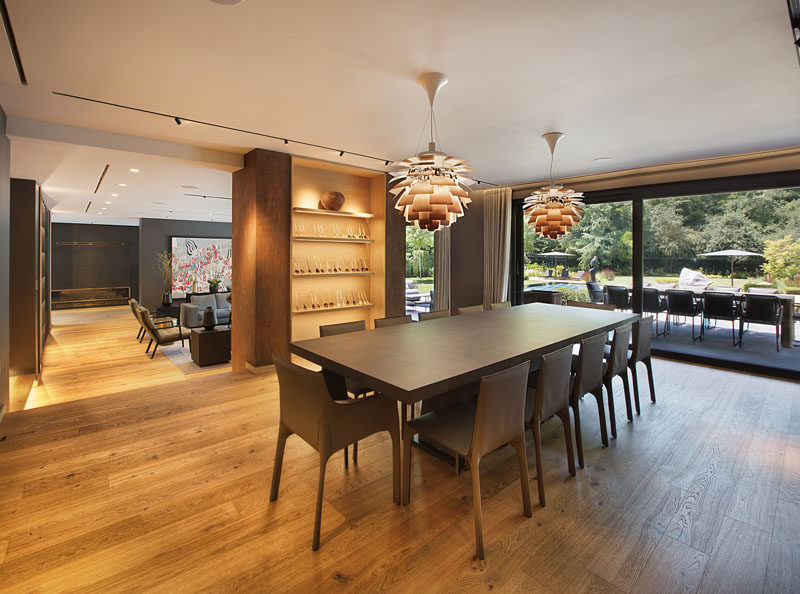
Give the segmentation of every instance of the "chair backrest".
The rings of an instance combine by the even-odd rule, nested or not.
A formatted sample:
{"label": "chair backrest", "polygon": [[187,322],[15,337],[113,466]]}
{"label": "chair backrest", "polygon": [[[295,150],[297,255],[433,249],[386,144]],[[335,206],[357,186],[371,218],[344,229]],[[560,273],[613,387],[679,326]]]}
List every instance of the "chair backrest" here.
{"label": "chair backrest", "polygon": [[374,320],[374,326],[377,330],[379,328],[410,323],[413,321],[411,314],[402,316],[381,318],[379,318]]}
{"label": "chair backrest", "polygon": [[650,350],[652,337],[653,323],[653,316],[647,316],[641,318],[638,322],[634,323],[632,329],[632,342],[631,361],[635,362],[644,360],[650,356]]}
{"label": "chair backrest", "polygon": [[450,317],[450,311],[446,309],[441,310],[437,310],[429,312],[420,312],[418,315],[418,319],[420,322],[433,319],[446,317]]}
{"label": "chair backrest", "polygon": [[132,313],[137,320],[139,320],[139,318],[137,314],[137,309],[139,305],[137,301],[137,300],[133,298],[129,300],[129,305],[131,309]]}
{"label": "chair backrest", "polygon": [[614,305],[612,304],[595,303],[587,302],[569,301],[569,299],[566,303],[567,306],[576,307],[596,309],[603,310],[614,310]]}
{"label": "chair backrest", "polygon": [[571,377],[570,373],[572,357],[572,345],[570,345],[542,356],[536,392],[536,399],[532,418],[543,420],[569,405],[569,389]]}
{"label": "chair backrest", "polygon": [[461,307],[457,308],[458,315],[462,315],[466,314],[482,312],[483,311],[483,305],[475,305],[473,306]]}
{"label": "chair backrest", "polygon": [[141,306],[137,309],[143,327],[153,340],[160,343],[162,336],[159,330],[152,321],[149,311],[145,308]]}
{"label": "chair backrest", "polygon": [[490,304],[490,309],[493,310],[504,309],[511,308],[511,301],[505,301],[501,302],[494,302]]}
{"label": "chair backrest", "polygon": [[471,452],[476,452],[480,455],[494,450],[506,443],[521,436],[524,431],[524,418],[527,381],[530,369],[530,362],[525,362],[508,369],[483,377],[481,381],[477,403],[471,448]]}
{"label": "chair backrest", "polygon": [[553,291],[530,289],[526,289],[523,294],[523,300],[525,304],[534,303],[547,303],[560,305],[562,302],[563,296],[561,292]]}
{"label": "chair backrest", "polygon": [[325,325],[319,326],[320,337],[324,337],[361,331],[366,331],[366,324],[364,320],[359,320],[357,321]]}
{"label": "chair backrest", "polygon": [[611,378],[623,372],[627,369],[628,353],[628,348],[631,336],[631,324],[627,324],[615,330],[611,346],[611,352],[608,361],[608,367],[605,376]]}
{"label": "chair backrest", "polygon": [[630,301],[627,287],[607,285],[604,287],[605,295],[604,303],[611,304],[616,308],[623,309],[628,309],[630,306]]}
{"label": "chair backrest", "polygon": [[603,374],[602,370],[605,344],[607,333],[602,333],[582,340],[577,365],[573,396],[576,398],[602,387]]}
{"label": "chair backrest", "polygon": [[703,312],[706,317],[711,318],[731,319],[736,317],[736,309],[734,297],[733,293],[726,293],[714,291],[707,291],[703,293]]}
{"label": "chair backrest", "polygon": [[745,321],[752,322],[776,325],[780,322],[779,312],[780,308],[780,301],[778,297],[771,295],[757,295],[748,293],[744,295],[744,307],[743,316]]}
{"label": "chair backrest", "polygon": [[747,294],[768,295],[777,295],[779,292],[777,288],[766,288],[752,287],[747,290]]}
{"label": "chair backrest", "polygon": [[280,421],[291,431],[299,436],[315,449],[320,449],[320,437],[319,433],[320,423],[327,409],[334,405],[327,388],[322,371],[312,371],[294,364],[273,353],[272,357],[277,373],[279,385]]}
{"label": "chair backrest", "polygon": [[666,290],[667,310],[670,315],[696,315],[697,310],[694,299],[694,294],[691,290],[673,289]]}
{"label": "chair backrest", "polygon": [[646,312],[659,313],[663,311],[664,307],[659,290],[655,288],[642,288],[643,311]]}
{"label": "chair backrest", "polygon": [[590,296],[592,302],[598,303],[602,303],[604,300],[604,294],[602,286],[595,282],[591,281],[587,281],[586,286]]}

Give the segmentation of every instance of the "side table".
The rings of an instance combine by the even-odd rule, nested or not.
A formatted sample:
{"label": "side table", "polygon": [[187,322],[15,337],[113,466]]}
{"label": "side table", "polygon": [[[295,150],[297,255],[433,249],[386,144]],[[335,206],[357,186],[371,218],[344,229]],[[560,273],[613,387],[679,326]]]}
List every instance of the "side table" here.
{"label": "side table", "polygon": [[180,315],[180,305],[175,305],[171,306],[156,306],[156,315],[162,317],[168,317],[172,318],[179,319]]}
{"label": "side table", "polygon": [[190,338],[191,358],[199,367],[224,363],[230,361],[231,355],[231,330],[225,326],[216,326],[213,330],[207,331],[202,328],[192,328]]}

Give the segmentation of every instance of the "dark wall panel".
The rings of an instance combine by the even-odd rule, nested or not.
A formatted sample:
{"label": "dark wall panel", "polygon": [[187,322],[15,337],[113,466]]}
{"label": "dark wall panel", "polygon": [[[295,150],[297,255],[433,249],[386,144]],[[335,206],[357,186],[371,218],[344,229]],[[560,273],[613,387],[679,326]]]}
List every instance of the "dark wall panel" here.
{"label": "dark wall panel", "polygon": [[[140,219],[139,234],[139,300],[144,307],[153,308],[160,305],[162,293],[161,278],[155,263],[155,256],[158,252],[171,249],[171,236],[222,238],[232,238],[232,225],[228,223],[222,223],[160,219]],[[234,267],[236,255],[234,252]]]}
{"label": "dark wall panel", "polygon": [[[131,288],[131,296],[136,297],[139,291],[138,256],[139,228],[133,226],[98,225],[54,223],[52,227],[52,289],[116,287],[127,286]],[[108,244],[113,245],[68,245],[74,242]]]}
{"label": "dark wall panel", "polygon": [[8,409],[9,401],[9,366],[10,362],[9,341],[9,281],[10,251],[10,144],[6,134],[6,117],[4,111],[0,107],[0,421]]}
{"label": "dark wall panel", "polygon": [[483,222],[483,204],[479,194],[474,198],[466,214],[451,226],[451,276],[450,303],[452,312],[461,307],[483,304],[483,267],[484,263]]}
{"label": "dark wall panel", "polygon": [[37,350],[37,319],[39,292],[38,285],[39,261],[39,199],[37,183],[33,180],[10,179],[10,258],[9,273],[14,285],[15,298],[10,305],[9,333],[14,339],[10,351],[10,375],[36,374]]}

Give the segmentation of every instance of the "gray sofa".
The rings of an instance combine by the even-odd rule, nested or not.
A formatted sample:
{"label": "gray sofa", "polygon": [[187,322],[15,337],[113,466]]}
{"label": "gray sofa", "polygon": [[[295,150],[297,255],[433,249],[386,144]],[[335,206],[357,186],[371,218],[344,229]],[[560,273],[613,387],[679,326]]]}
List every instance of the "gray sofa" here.
{"label": "gray sofa", "polygon": [[180,313],[180,321],[181,325],[190,328],[202,326],[202,315],[207,306],[211,306],[215,311],[218,325],[230,324],[231,314],[231,305],[227,300],[229,292],[219,292],[221,293],[198,295],[191,295],[189,298],[190,302],[181,304]]}

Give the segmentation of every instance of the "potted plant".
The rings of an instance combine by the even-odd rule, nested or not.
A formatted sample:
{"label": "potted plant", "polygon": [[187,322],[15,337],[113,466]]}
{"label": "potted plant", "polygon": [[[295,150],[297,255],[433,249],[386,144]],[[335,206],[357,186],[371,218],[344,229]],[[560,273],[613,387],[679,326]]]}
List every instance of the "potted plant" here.
{"label": "potted plant", "polygon": [[208,282],[209,288],[209,292],[212,293],[217,293],[222,280],[218,279],[209,279]]}
{"label": "potted plant", "polygon": [[155,261],[162,280],[162,286],[163,290],[162,299],[162,305],[166,307],[171,305],[173,301],[172,297],[173,263],[172,254],[165,250],[155,254]]}

